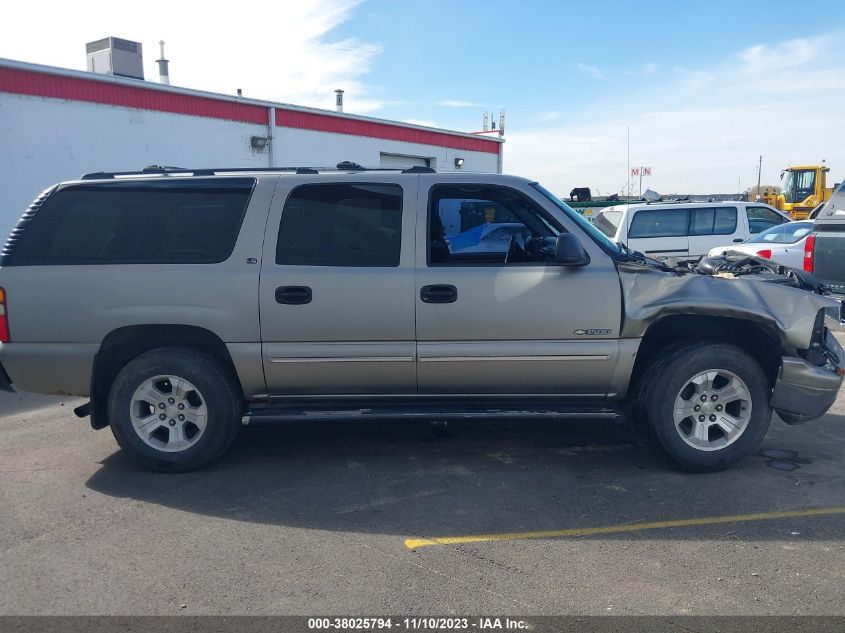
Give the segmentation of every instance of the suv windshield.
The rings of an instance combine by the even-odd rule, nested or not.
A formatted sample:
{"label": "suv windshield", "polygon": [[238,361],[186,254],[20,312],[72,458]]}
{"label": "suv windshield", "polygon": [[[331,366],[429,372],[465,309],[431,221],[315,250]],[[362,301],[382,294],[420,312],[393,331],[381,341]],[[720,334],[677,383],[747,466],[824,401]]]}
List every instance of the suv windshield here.
{"label": "suv windshield", "polygon": [[783,186],[782,193],[785,197],[786,202],[791,203],[798,203],[813,195],[815,186],[815,170],[796,170],[785,172],[785,178]]}
{"label": "suv windshield", "polygon": [[594,225],[568,205],[538,183],[533,183],[532,186],[547,198],[569,217],[574,221],[598,244],[614,253],[619,254],[621,252],[617,244],[598,229]]}

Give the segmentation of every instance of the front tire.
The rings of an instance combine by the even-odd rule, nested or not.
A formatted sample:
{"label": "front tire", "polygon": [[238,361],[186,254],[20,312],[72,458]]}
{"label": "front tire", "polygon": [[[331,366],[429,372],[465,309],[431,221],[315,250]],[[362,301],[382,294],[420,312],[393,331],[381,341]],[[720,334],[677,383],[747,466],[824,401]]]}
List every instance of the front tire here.
{"label": "front tire", "polygon": [[769,405],[771,390],[763,369],[749,354],[734,345],[718,343],[691,343],[671,347],[655,359],[642,377],[636,409],[648,424],[657,440],[669,457],[685,470],[696,472],[711,472],[727,468],[757,449],[767,432],[772,414]]}
{"label": "front tire", "polygon": [[146,352],[128,363],[119,373],[111,387],[108,406],[111,429],[120,447],[132,458],[148,468],[160,471],[177,472],[195,469],[213,460],[229,447],[241,426],[242,409],[239,391],[226,369],[216,358],[194,349],[185,347],[167,347]]}

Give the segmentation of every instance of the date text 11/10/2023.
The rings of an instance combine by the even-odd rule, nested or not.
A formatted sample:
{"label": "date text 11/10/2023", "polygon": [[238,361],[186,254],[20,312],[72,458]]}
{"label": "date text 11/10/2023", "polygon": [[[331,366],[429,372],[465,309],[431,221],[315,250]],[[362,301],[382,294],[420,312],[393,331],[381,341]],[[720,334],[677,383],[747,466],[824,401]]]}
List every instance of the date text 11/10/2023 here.
{"label": "date text 11/10/2023", "polygon": [[421,617],[317,617],[308,619],[308,629],[313,630],[351,631],[382,630],[421,630],[436,631],[440,630],[513,631],[524,630],[528,628],[528,623],[524,620],[519,618],[499,617]]}

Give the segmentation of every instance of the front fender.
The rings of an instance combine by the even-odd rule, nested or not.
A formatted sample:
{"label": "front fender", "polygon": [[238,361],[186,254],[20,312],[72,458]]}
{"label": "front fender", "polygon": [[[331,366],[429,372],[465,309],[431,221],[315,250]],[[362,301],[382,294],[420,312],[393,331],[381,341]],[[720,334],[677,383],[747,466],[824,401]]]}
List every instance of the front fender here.
{"label": "front fender", "polygon": [[624,263],[618,266],[623,297],[623,323],[621,331],[621,338],[641,338],[651,324],[666,316],[683,314],[739,318],[758,323],[778,338],[784,351],[793,354],[810,346],[814,323],[820,310],[836,307],[835,301],[808,291],[755,279],[751,276],[732,278],[660,270],[633,263]]}

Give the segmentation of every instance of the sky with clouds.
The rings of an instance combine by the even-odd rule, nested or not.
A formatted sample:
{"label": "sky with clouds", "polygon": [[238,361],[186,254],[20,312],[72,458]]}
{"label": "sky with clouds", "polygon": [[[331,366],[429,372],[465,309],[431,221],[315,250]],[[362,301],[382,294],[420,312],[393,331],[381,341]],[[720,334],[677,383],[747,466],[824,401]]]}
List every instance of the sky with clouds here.
{"label": "sky with clouds", "polygon": [[147,79],[156,79],[157,40],[166,40],[172,84],[232,94],[239,88],[248,96],[332,109],[335,88],[344,88],[349,112],[465,131],[479,130],[483,111],[507,110],[505,171],[536,178],[560,194],[576,186],[589,186],[603,194],[624,190],[627,178],[627,131],[630,127],[630,163],[653,166],[653,176],[643,184],[661,192],[729,192],[755,184],[758,155],[763,154],[763,183],[776,183],[782,166],[826,160],[836,181],[845,176],[845,46],[845,17],[833,2],[765,0],[740,2],[719,0],[696,4],[676,1],[577,3],[543,0],[515,3],[511,0],[402,2],[390,0],[285,0],[238,3],[185,0],[155,7],[121,2],[102,5],[35,0],[6,6],[0,28],[0,57],[80,69],[85,69],[84,43],[110,34],[143,42]]}

